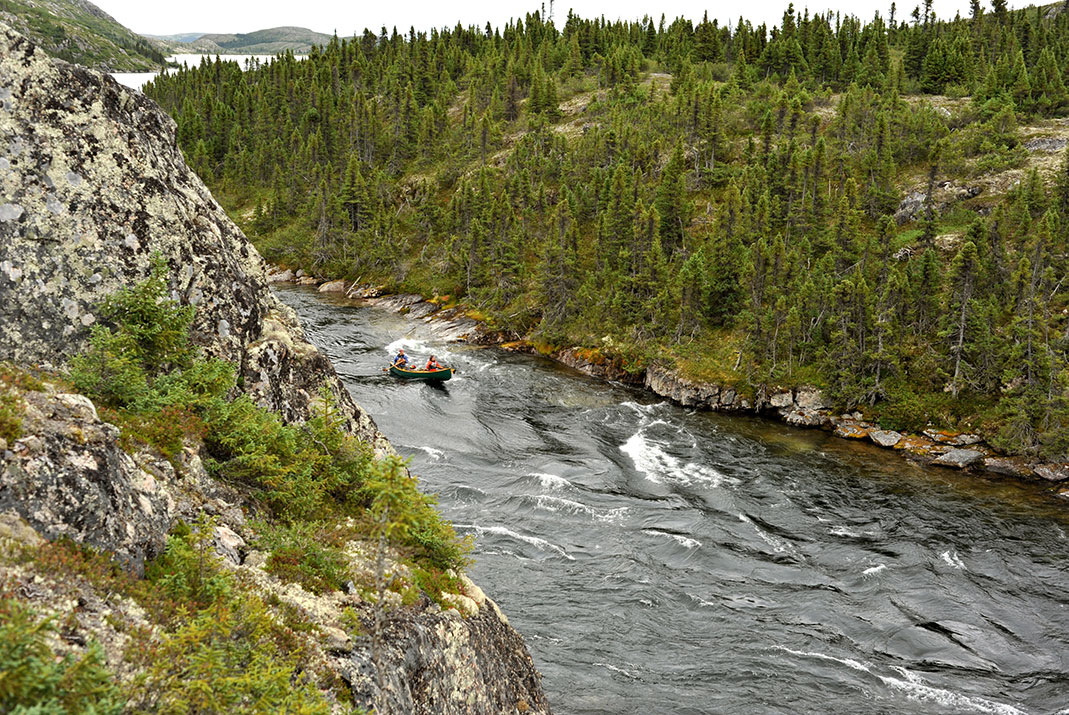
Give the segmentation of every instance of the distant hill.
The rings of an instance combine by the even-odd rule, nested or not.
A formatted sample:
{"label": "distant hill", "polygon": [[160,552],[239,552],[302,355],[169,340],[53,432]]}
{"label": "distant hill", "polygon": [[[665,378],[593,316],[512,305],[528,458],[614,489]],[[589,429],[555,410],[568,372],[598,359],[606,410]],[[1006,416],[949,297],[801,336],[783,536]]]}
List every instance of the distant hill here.
{"label": "distant hill", "polygon": [[0,21],[26,36],[49,53],[62,59],[105,71],[141,71],[158,69],[165,61],[165,55],[154,42],[131,31],[102,10],[86,0],[0,0]]}
{"label": "distant hill", "polygon": [[184,33],[165,35],[157,35],[143,34],[143,36],[154,40],[166,43],[181,43],[183,44],[190,43],[202,37],[208,33],[198,32],[192,33]]}
{"label": "distant hill", "polygon": [[245,34],[205,34],[188,43],[172,45],[176,51],[236,54],[273,54],[289,50],[299,53],[307,53],[313,46],[325,44],[331,39],[331,35],[315,32],[306,28],[292,27],[278,27]]}

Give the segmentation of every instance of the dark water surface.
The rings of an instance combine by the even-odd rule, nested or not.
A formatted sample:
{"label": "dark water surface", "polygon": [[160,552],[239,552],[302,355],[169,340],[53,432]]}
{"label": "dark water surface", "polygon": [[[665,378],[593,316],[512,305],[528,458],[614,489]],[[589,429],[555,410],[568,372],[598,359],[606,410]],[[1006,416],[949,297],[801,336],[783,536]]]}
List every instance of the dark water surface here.
{"label": "dark water surface", "polygon": [[[403,455],[461,533],[476,535],[476,562],[470,572],[525,636],[555,713],[1069,713],[1069,507],[1037,486],[912,465],[889,452],[759,420],[689,411],[639,391],[597,382],[539,358],[445,343],[423,322],[286,287],[279,295],[299,312],[311,340],[330,355],[349,389]],[[462,371],[444,386],[396,381],[380,371],[398,344],[423,359],[431,352]]]}

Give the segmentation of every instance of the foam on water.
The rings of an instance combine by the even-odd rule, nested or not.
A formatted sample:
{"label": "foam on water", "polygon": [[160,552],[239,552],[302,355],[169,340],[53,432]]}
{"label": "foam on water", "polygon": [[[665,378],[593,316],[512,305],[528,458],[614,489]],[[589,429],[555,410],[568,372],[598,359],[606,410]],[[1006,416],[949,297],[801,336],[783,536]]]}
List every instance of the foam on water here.
{"label": "foam on water", "polygon": [[526,475],[527,476],[537,478],[543,488],[551,490],[560,490],[572,487],[571,482],[564,478],[554,474],[533,472]]}
{"label": "foam on water", "polygon": [[543,551],[549,550],[557,553],[568,560],[576,560],[564,550],[565,549],[541,538],[520,534],[506,527],[498,526],[485,527],[473,524],[453,524],[458,529],[470,529],[478,536],[489,534],[506,537],[529,544]]}
{"label": "foam on water", "polygon": [[392,357],[402,347],[409,352],[425,352],[429,350],[425,343],[421,341],[411,338],[405,337],[393,341],[385,346],[385,350]]}
{"label": "foam on water", "polygon": [[423,451],[427,453],[430,457],[436,461],[441,460],[445,456],[445,452],[441,450],[431,447],[423,445],[419,445],[418,448]]}
{"label": "foam on water", "polygon": [[959,711],[967,710],[982,713],[991,713],[995,715],[1026,715],[1025,711],[1009,705],[974,696],[970,696],[925,684],[914,674],[899,666],[892,667],[906,678],[902,679],[874,674],[883,682],[889,686],[902,690],[907,697],[918,702],[930,702]]}
{"label": "foam on water", "polygon": [[620,404],[621,407],[625,407],[633,410],[640,415],[644,416],[652,414],[656,410],[668,404],[664,402],[649,404],[641,404],[631,401],[625,401]]}
{"label": "foam on water", "polygon": [[701,541],[678,534],[652,529],[643,529],[641,533],[653,536],[664,536],[670,538],[686,548],[691,549],[701,547]]}
{"label": "foam on water", "polygon": [[795,554],[796,550],[787,542],[778,538],[762,529],[747,516],[741,513],[737,515],[739,520],[752,526],[760,538],[773,549],[776,553],[788,553]]}
{"label": "foam on water", "polygon": [[621,507],[605,510],[600,510],[572,500],[549,495],[535,495],[526,497],[534,500],[536,508],[546,511],[555,512],[564,512],[583,515],[587,516],[596,521],[617,521],[629,512],[627,507]]}
{"label": "foam on water", "polygon": [[[863,535],[859,532],[854,531],[844,526],[836,526],[829,530],[830,535],[852,538],[858,538]],[[819,522],[824,520],[818,518]]]}
{"label": "foam on water", "polygon": [[962,570],[966,568],[956,551],[948,550],[941,553],[941,557],[945,563],[954,568]]}
{"label": "foam on water", "polygon": [[634,680],[640,678],[637,674],[620,667],[608,663],[598,662],[594,662],[593,666],[603,667],[613,672],[615,672]]}
{"label": "foam on water", "polygon": [[687,486],[699,481],[704,485],[717,487],[723,484],[737,484],[737,480],[732,479],[710,467],[691,463],[687,463],[669,454],[659,445],[647,439],[641,430],[629,438],[620,448],[623,453],[630,457],[636,469],[649,481],[660,484],[671,483]]}
{"label": "foam on water", "polygon": [[711,607],[720,605],[716,602],[704,599],[697,595],[688,593],[687,595],[701,607]]}
{"label": "foam on water", "polygon": [[887,568],[886,564],[882,564],[882,563],[863,570],[862,575],[867,576],[872,576],[880,573]]}
{"label": "foam on water", "polygon": [[998,715],[1026,715],[1026,712],[1007,704],[1000,703],[976,696],[970,696],[927,684],[917,675],[900,666],[892,666],[892,670],[900,674],[900,678],[875,672],[871,665],[847,658],[841,658],[817,652],[801,651],[778,645],[772,648],[801,657],[806,657],[841,663],[854,670],[871,675],[889,687],[899,690],[909,699],[918,702],[932,703],[960,712],[968,711]]}

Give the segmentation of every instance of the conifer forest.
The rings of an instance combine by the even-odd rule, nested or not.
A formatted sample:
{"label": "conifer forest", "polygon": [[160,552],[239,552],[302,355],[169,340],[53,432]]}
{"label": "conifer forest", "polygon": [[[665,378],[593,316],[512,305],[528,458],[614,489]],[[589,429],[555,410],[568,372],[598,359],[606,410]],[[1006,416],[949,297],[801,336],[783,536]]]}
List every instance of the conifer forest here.
{"label": "conifer forest", "polygon": [[382,29],[331,41],[301,60],[289,55],[246,68],[219,60],[161,75],[144,90],[176,118],[180,145],[188,160],[269,260],[322,275],[356,280],[463,306],[496,329],[542,347],[581,346],[635,368],[662,361],[696,378],[748,389],[817,385],[843,410],[859,410],[888,429],[923,430],[926,424],[982,430],[991,444],[1009,453],[1069,461],[1069,149],[1069,3],[1009,10],[1004,0],[973,1],[969,17],[937,18],[929,1],[866,18],[786,8],[777,26],[650,17],[624,22],[535,11],[502,27]]}

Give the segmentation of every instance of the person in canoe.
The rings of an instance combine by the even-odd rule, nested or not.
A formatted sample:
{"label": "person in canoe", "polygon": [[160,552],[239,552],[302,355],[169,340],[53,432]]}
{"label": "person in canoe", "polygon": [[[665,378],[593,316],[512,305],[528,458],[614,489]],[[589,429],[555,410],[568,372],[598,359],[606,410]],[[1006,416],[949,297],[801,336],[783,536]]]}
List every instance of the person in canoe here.
{"label": "person in canoe", "polygon": [[397,356],[393,359],[392,365],[401,368],[407,367],[409,361],[407,356],[405,354],[403,347],[399,348]]}
{"label": "person in canoe", "polygon": [[443,367],[437,360],[435,355],[431,355],[426,364],[423,370],[427,371],[443,369]]}

